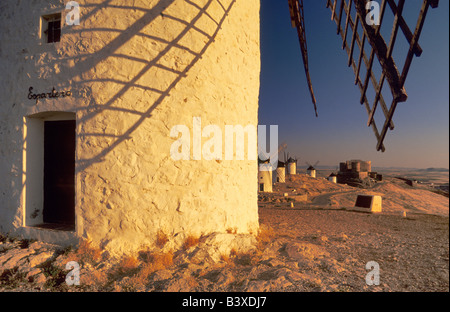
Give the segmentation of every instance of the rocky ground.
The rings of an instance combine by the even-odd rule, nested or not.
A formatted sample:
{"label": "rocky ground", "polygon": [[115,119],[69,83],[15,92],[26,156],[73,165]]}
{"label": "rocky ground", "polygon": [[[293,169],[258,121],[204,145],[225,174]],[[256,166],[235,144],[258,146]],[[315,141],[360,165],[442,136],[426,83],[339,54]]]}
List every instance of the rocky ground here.
{"label": "rocky ground", "polygon": [[[272,194],[260,196],[260,214],[261,232],[255,237],[227,233],[198,238],[189,237],[182,248],[176,251],[164,249],[165,240],[160,238],[161,250],[143,251],[136,255],[120,259],[111,259],[108,254],[85,243],[81,244],[78,249],[65,248],[41,243],[0,236],[0,291],[160,291],[167,292],[190,291],[254,291],[258,292],[277,291],[285,292],[370,291],[449,291],[449,241],[448,198],[443,201],[447,203],[447,214],[429,214],[414,208],[413,195],[408,193],[408,188],[397,185],[392,189],[403,188],[401,195],[407,199],[402,207],[399,201],[394,201],[397,208],[378,214],[355,212],[348,206],[339,206],[333,200],[343,200],[342,193],[352,197],[355,190],[347,186],[329,185],[322,181],[316,181],[316,188],[307,187],[308,192],[302,190],[302,185],[315,182],[306,178],[295,181],[290,181]],[[68,271],[65,266],[70,261],[77,261],[80,265],[80,285],[68,286],[65,281]],[[366,264],[371,261],[378,262],[380,270],[380,285],[366,285],[366,276],[372,268],[366,269]],[[383,195],[395,199],[394,194],[385,193],[389,185],[384,185]],[[431,194],[432,198],[441,206],[441,199],[438,194]],[[407,209],[406,217],[398,212]],[[229,249],[212,246],[235,246]],[[309,195],[306,200],[298,195]]]}

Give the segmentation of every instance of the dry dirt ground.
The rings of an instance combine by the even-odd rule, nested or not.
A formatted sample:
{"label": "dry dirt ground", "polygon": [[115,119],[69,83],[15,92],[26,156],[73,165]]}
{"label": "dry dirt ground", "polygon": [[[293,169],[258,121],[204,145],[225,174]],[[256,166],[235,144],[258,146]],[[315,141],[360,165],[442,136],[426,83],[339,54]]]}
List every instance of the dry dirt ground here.
{"label": "dry dirt ground", "polygon": [[[292,178],[285,184],[275,185],[273,194],[260,194],[259,203],[261,230],[255,241],[255,248],[246,252],[234,250],[229,253],[214,254],[217,250],[204,250],[207,237],[193,238],[178,251],[143,251],[138,255],[116,260],[110,259],[106,253],[85,244],[78,249],[66,249],[56,246],[4,237],[0,237],[0,291],[161,291],[165,292],[198,291],[314,292],[417,291],[424,292],[449,291],[449,240],[448,197],[436,194],[425,188],[413,188],[395,179],[376,184],[366,189],[358,189],[344,185],[337,185],[324,180],[300,175]],[[357,194],[379,194],[383,196],[383,214],[373,214],[351,211]],[[71,260],[80,262],[80,286],[68,286],[65,281],[68,272],[64,265]],[[380,285],[367,285],[366,276],[373,268],[366,269],[366,264],[373,260],[379,264]],[[218,235],[218,241],[227,241],[233,234],[231,229],[229,234]]]}

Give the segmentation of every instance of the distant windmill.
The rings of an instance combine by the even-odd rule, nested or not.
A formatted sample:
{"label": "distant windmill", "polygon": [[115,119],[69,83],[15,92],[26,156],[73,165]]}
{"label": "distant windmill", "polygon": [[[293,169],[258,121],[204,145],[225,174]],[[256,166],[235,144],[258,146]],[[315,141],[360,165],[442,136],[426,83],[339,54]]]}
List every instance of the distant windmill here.
{"label": "distant windmill", "polygon": [[316,161],[314,165],[312,165],[308,162],[304,162],[309,166],[307,169],[308,175],[309,175],[314,178],[316,177],[316,167],[319,163],[319,161]]}
{"label": "distant windmill", "polygon": [[328,182],[329,181],[333,183],[337,183],[337,174],[333,172],[333,173],[330,174],[328,178]]}
{"label": "distant windmill", "polygon": [[274,166],[278,166],[279,162],[277,161],[273,166],[273,158],[276,154],[278,160],[278,154],[283,151],[287,148],[287,143],[282,143],[279,147],[277,151],[269,155],[261,150],[259,156],[259,162],[258,183],[260,192],[272,192],[272,188],[273,180],[272,182]]}
{"label": "distant windmill", "polygon": [[285,151],[287,147],[287,143],[283,143],[280,147],[278,151],[278,153],[279,153],[283,152],[284,156],[283,162],[278,160],[278,165],[275,171],[274,180],[274,182],[281,183],[285,183],[286,181],[286,153]]}
{"label": "distant windmill", "polygon": [[287,155],[285,153],[285,162],[287,166],[287,170],[288,175],[294,175],[296,174],[296,170],[298,161],[298,158],[297,157],[293,157],[295,158],[289,156],[289,152]]}

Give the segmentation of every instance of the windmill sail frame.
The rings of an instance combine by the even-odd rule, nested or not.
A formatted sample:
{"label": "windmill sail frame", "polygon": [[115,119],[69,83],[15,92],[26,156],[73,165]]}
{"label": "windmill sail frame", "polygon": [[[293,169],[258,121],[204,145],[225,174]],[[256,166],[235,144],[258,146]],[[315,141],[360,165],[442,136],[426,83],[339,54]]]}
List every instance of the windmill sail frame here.
{"label": "windmill sail frame", "polygon": [[[384,140],[388,131],[394,129],[393,117],[398,103],[406,101],[408,96],[404,87],[405,82],[414,56],[419,57],[423,51],[418,43],[427,13],[430,6],[434,8],[438,7],[439,0],[423,0],[419,16],[413,34],[402,15],[405,0],[399,0],[397,5],[394,0],[382,0],[379,25],[370,25],[366,23],[365,18],[367,14],[366,6],[367,0],[339,0],[340,4],[338,8],[338,0],[327,0],[326,7],[331,9],[331,19],[337,23],[337,33],[341,35],[343,42],[342,48],[346,50],[348,57],[348,66],[353,68],[355,75],[355,83],[361,91],[360,103],[365,105],[369,117],[367,125],[372,127],[377,140],[376,150],[385,152]],[[400,73],[392,54],[400,28],[409,45],[405,62]],[[394,16],[394,21],[388,45],[380,33],[383,22],[383,17],[388,4]],[[392,104],[388,108],[381,92],[385,81],[388,82],[392,95]],[[374,117],[378,105],[381,107],[385,120],[380,134],[375,122]],[[372,70],[375,57],[376,56],[382,68],[381,78],[377,80]],[[375,95],[372,107],[366,94],[369,86],[371,80]],[[369,58],[365,53],[364,46],[367,41],[372,46]],[[363,80],[359,77],[362,64],[366,66],[366,74]],[[354,58],[355,42],[359,49],[359,56],[356,62]],[[358,34],[358,23],[362,26],[363,32],[362,37]],[[348,31],[352,32],[351,43],[347,44]],[[356,13],[353,19],[351,14],[352,5],[354,5]],[[345,20],[345,26],[341,28],[342,20]]]}
{"label": "windmill sail frame", "polygon": [[316,100],[313,89],[309,71],[308,54],[307,50],[307,46],[304,17],[303,4],[303,0],[289,0],[289,7],[291,18],[292,27],[297,29],[300,44],[305,72],[309,89],[314,107],[316,117],[318,117],[318,112],[317,107]]}

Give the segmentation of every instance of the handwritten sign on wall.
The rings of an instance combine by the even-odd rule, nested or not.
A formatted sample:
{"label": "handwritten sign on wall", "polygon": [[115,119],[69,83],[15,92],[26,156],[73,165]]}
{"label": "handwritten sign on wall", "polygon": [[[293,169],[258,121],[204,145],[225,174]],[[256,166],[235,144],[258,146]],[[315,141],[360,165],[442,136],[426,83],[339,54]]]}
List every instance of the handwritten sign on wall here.
{"label": "handwritten sign on wall", "polygon": [[53,86],[53,88],[50,92],[38,93],[34,93],[33,91],[33,87],[29,87],[28,99],[32,100],[36,100],[48,98],[50,99],[52,98],[69,97],[73,94],[70,90],[56,91],[56,90]]}

